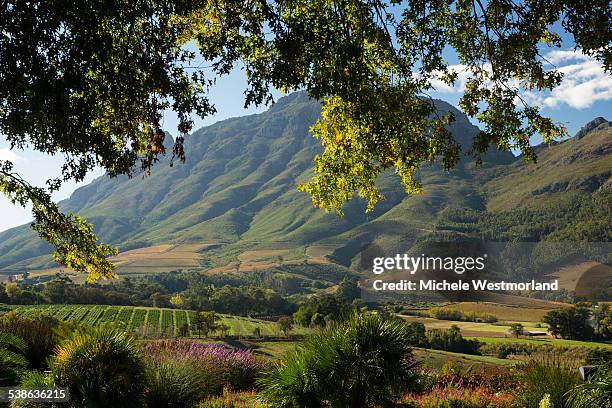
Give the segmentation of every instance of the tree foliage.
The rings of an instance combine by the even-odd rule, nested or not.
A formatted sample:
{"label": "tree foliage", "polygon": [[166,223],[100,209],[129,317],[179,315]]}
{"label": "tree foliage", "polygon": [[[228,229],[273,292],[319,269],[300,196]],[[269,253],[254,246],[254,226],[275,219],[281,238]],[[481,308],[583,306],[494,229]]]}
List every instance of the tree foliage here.
{"label": "tree foliage", "polygon": [[[91,226],[75,215],[63,215],[48,197],[67,179],[81,180],[97,164],[111,175],[134,174],[139,166],[145,173],[165,150],[161,120],[164,109],[172,110],[180,118],[172,158],[184,159],[183,140],[192,127],[191,114],[205,116],[215,111],[206,92],[215,79],[241,66],[247,74],[246,105],[271,102],[271,89],[306,89],[310,96],[323,101],[323,116],[311,129],[325,149],[315,160],[315,177],[299,187],[312,195],[314,205],[342,214],[343,203],[356,195],[366,200],[370,210],[382,197],[374,182],[384,169],[394,169],[408,191],[419,191],[422,187],[414,174],[422,164],[440,161],[446,170],[456,165],[461,149],[446,127],[453,119],[452,114],[439,115],[428,95],[437,83],[453,84],[459,78],[442,54],[452,50],[469,76],[460,105],[463,111],[483,123],[485,129],[475,137],[472,151],[477,157],[491,145],[501,149],[519,148],[528,160],[536,157],[528,141],[537,132],[547,141],[564,133],[564,128],[541,115],[538,108],[522,101],[520,90],[547,90],[559,85],[562,75],[540,55],[545,47],[561,47],[561,33],[567,31],[582,52],[598,59],[609,72],[612,68],[611,13],[608,1],[555,0],[520,2],[509,0],[419,0],[415,1],[311,0],[268,1],[200,0],[118,2],[110,0],[83,4],[58,1],[30,2],[15,0],[3,3],[0,12],[0,60],[4,63],[0,81],[0,131],[13,148],[31,147],[46,153],[64,156],[63,177],[48,180],[46,188],[36,188],[20,178],[9,161],[0,161],[0,190],[14,202],[33,205],[35,230],[56,247],[55,259],[75,270],[89,272],[91,279],[114,276],[107,258],[115,250],[97,243]],[[193,40],[199,52],[184,46]]]}
{"label": "tree foliage", "polygon": [[550,333],[555,337],[559,336],[565,339],[591,339],[593,336],[593,329],[589,324],[590,312],[588,308],[577,306],[552,310],[545,315],[543,319],[544,323],[548,324]]}

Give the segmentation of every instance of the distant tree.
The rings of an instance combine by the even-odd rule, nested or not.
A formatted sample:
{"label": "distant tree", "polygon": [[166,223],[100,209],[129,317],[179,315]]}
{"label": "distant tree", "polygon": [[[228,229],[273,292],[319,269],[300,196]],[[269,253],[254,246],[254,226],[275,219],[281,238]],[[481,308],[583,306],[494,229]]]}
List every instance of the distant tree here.
{"label": "distant tree", "polygon": [[320,313],[316,313],[312,315],[312,316],[310,324],[311,327],[324,327],[326,324],[325,316]]}
{"label": "distant tree", "polygon": [[178,335],[181,337],[188,337],[189,335],[189,327],[187,323],[182,323],[178,328]]}
{"label": "distant tree", "polygon": [[426,329],[425,325],[421,322],[412,322],[407,325],[408,341],[411,346],[418,347],[429,348],[429,341],[427,337]]}
{"label": "distant tree", "polygon": [[162,308],[167,308],[171,306],[168,295],[166,295],[162,293],[156,292],[158,293],[155,293],[150,296],[151,304],[153,307]]}
{"label": "distant tree", "polygon": [[293,322],[290,316],[283,316],[278,319],[277,323],[280,329],[283,333],[286,337],[293,328]]}
{"label": "distant tree", "polygon": [[11,282],[7,282],[4,286],[5,290],[9,303],[18,303],[21,296],[23,292],[23,289],[16,283]]}
{"label": "distant tree", "polygon": [[198,338],[200,338],[204,327],[204,318],[200,312],[196,312],[191,319],[191,325],[194,327],[198,334]]}
{"label": "distant tree", "polygon": [[253,337],[257,338],[261,338],[261,331],[260,327],[255,327],[252,332]]}
{"label": "distant tree", "polygon": [[449,329],[444,330],[436,329],[427,330],[427,337],[431,348],[441,350],[469,354],[479,354],[480,343],[476,340],[470,340],[463,338],[459,326],[454,325]]}
{"label": "distant tree", "polygon": [[[0,303],[7,303],[9,302],[9,298],[6,290],[6,286],[4,283],[0,283]],[[9,283],[11,282],[6,282]]]}
{"label": "distant tree", "polygon": [[336,293],[342,299],[349,303],[361,296],[361,290],[358,286],[356,279],[350,279],[345,277],[339,284]]}
{"label": "distant tree", "polygon": [[590,311],[586,308],[573,306],[572,307],[553,310],[547,313],[543,318],[543,322],[549,325],[549,332],[555,337],[559,336],[565,339],[590,339],[593,335],[593,329],[589,324]]}
{"label": "distant tree", "polygon": [[201,329],[204,335],[206,336],[211,332],[217,329],[217,322],[221,319],[215,312],[211,311],[206,311],[204,312],[199,312],[198,314],[201,318]]}
{"label": "distant tree", "polygon": [[172,296],[171,296],[169,301],[172,306],[176,308],[179,308],[183,306],[184,302],[183,296],[180,294],[176,294]]}
{"label": "distant tree", "polygon": [[[74,296],[73,294],[75,287],[67,276],[63,275],[57,274],[55,279],[45,284],[42,293],[43,297],[48,301],[55,304],[68,303],[72,300]],[[86,301],[86,298],[81,300]]]}
{"label": "distant tree", "polygon": [[512,323],[510,326],[510,332],[517,338],[522,335],[524,334],[524,327],[522,324],[518,323]]}
{"label": "distant tree", "polygon": [[297,311],[293,315],[293,319],[295,323],[301,326],[307,327],[311,324],[313,316],[312,309],[306,306],[300,306]]}
{"label": "distant tree", "polygon": [[599,303],[597,312],[595,313],[596,329],[596,333],[598,337],[604,340],[608,340],[612,339],[612,309],[609,304],[601,302],[603,303]]}
{"label": "distant tree", "polygon": [[230,330],[230,328],[228,325],[221,323],[222,324],[217,324],[216,323],[215,328],[219,333],[220,337],[224,338],[227,337],[228,334]]}
{"label": "distant tree", "polygon": [[[91,226],[76,215],[64,215],[50,197],[67,180],[81,181],[97,165],[113,176],[148,170],[166,150],[162,122],[163,111],[172,110],[178,118],[178,136],[171,152],[175,159],[184,160],[183,140],[194,124],[190,115],[208,116],[216,111],[207,94],[215,79],[246,63],[245,105],[270,103],[272,89],[306,89],[310,96],[323,102],[323,114],[312,130],[325,148],[315,159],[314,178],[299,188],[310,193],[316,206],[341,213],[344,202],[357,195],[365,199],[369,211],[382,197],[375,182],[386,169],[394,168],[408,192],[422,189],[415,175],[421,164],[439,160],[443,169],[453,168],[459,160],[459,146],[446,126],[454,120],[453,114],[437,114],[428,94],[436,87],[453,85],[460,75],[443,54],[449,50],[456,53],[466,79],[458,107],[485,126],[474,138],[472,149],[477,156],[492,145],[505,150],[517,148],[527,160],[536,157],[529,141],[536,133],[548,141],[564,133],[563,126],[552,122],[521,97],[521,90],[552,90],[560,84],[563,75],[542,56],[543,49],[561,47],[564,32],[576,48],[600,61],[608,72],[612,69],[609,0],[537,2],[479,1],[314,1],[149,1],[132,5],[127,3],[109,7],[105,2],[5,2],[0,8],[0,60],[4,63],[0,82],[0,132],[12,147],[27,146],[66,158],[61,176],[48,180],[45,188],[35,187],[14,172],[11,160],[0,161],[0,190],[13,202],[33,208],[33,229],[55,247],[55,260],[75,270],[89,273],[89,279],[116,277],[108,257],[117,250],[98,242]],[[198,48],[197,53],[184,46],[190,42]]]}
{"label": "distant tree", "polygon": [[405,322],[404,321],[395,311],[393,307],[381,307],[377,312],[383,319],[390,320],[396,320],[401,322]]}

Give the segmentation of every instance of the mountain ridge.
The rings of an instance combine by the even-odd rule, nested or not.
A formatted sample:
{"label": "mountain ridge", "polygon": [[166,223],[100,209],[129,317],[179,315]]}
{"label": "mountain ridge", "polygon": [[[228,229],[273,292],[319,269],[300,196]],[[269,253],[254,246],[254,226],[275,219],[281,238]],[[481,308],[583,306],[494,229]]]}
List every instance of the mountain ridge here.
{"label": "mountain ridge", "polygon": [[[451,226],[446,214],[459,209],[476,212],[481,223],[497,211],[511,211],[513,207],[530,208],[538,199],[562,194],[566,198],[578,191],[590,197],[602,188],[608,191],[610,165],[605,160],[610,153],[609,122],[602,118],[585,127],[580,137],[538,149],[543,157],[531,168],[510,153],[491,150],[485,155],[483,166],[477,167],[466,156],[453,172],[443,173],[437,165],[424,167],[419,173],[425,188],[424,194],[407,195],[395,175],[388,171],[380,177],[379,185],[386,198],[372,213],[364,214],[365,205],[357,199],[347,203],[345,217],[341,219],[312,207],[309,196],[296,190],[295,186],[311,177],[312,157],[322,149],[307,129],[320,116],[320,105],[300,92],[282,98],[264,113],[223,120],[193,133],[185,142],[187,161],[171,167],[161,161],[149,177],[128,179],[125,175],[114,179],[103,176],[76,190],[70,198],[59,203],[63,210],[78,213],[94,224],[96,231],[103,240],[118,246],[124,251],[168,245],[181,246],[191,268],[205,270],[259,262],[263,267],[279,257],[297,262],[330,261],[347,266],[353,265],[361,247],[366,244],[377,243],[389,250],[401,250],[425,236],[442,234],[469,234]],[[25,269],[35,270],[52,267],[48,245],[23,226],[0,233],[0,274]],[[466,151],[478,129],[466,116],[446,102],[436,101],[440,111],[451,110],[457,119],[450,129]],[[583,190],[575,181],[581,177],[595,182],[596,188]],[[540,181],[567,182],[564,188],[547,188]],[[554,167],[569,169],[572,173],[556,177]],[[281,256],[270,251],[290,251]],[[473,223],[481,235],[483,227]],[[508,239],[500,232],[498,239]]]}

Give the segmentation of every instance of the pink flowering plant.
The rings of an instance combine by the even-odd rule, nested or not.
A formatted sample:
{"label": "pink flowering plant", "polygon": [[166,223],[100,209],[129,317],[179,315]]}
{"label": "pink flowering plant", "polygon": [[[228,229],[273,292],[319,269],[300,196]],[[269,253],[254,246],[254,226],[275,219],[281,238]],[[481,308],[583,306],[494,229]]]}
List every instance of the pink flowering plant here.
{"label": "pink flowering plant", "polygon": [[222,392],[224,388],[232,390],[250,390],[254,388],[255,380],[263,370],[268,367],[268,362],[263,358],[256,356],[252,350],[235,349],[219,344],[204,344],[196,341],[184,340],[161,340],[148,343],[143,346],[143,354],[148,358],[154,361],[170,360],[188,362],[192,364],[194,368],[211,379],[217,386],[217,391]]}

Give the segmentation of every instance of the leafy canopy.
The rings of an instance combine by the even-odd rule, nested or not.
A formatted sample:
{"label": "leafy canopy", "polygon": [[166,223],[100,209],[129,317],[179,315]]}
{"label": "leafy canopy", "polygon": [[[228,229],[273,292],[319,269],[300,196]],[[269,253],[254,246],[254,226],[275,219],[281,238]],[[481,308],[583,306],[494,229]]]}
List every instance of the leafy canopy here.
{"label": "leafy canopy", "polygon": [[[544,47],[560,47],[562,30],[568,33],[582,52],[598,59],[609,72],[612,68],[611,13],[608,1],[422,0],[401,1],[357,0],[179,0],[171,2],[158,0],[77,2],[12,0],[0,7],[0,59],[4,64],[0,79],[0,131],[13,148],[29,147],[66,158],[62,178],[49,180],[45,188],[34,188],[16,174],[10,161],[0,161],[0,190],[17,204],[33,203],[34,229],[56,247],[55,259],[77,271],[88,271],[91,279],[114,276],[107,256],[116,252],[111,247],[98,244],[90,226],[75,215],[63,215],[49,197],[66,179],[80,180],[98,164],[112,176],[149,170],[160,154],[166,153],[161,122],[163,110],[173,110],[180,120],[172,157],[183,161],[183,139],[192,128],[191,114],[205,116],[215,111],[206,93],[217,77],[227,74],[235,67],[242,67],[248,78],[245,104],[270,103],[272,87],[283,90],[306,89],[311,97],[323,100],[323,116],[311,129],[325,149],[315,160],[315,176],[299,188],[311,194],[314,205],[342,214],[342,205],[356,194],[366,200],[370,210],[382,197],[374,182],[384,169],[395,169],[409,193],[422,189],[414,174],[422,163],[441,162],[444,169],[451,169],[459,160],[460,148],[445,126],[453,120],[452,114],[438,115],[428,95],[438,81],[453,85],[458,76],[442,55],[447,50],[454,51],[469,77],[459,107],[485,125],[474,141],[472,152],[477,157],[491,145],[501,149],[519,148],[528,160],[536,157],[528,141],[537,132],[547,141],[564,133],[564,128],[541,115],[538,108],[524,103],[519,90],[547,90],[559,85],[562,75],[541,56]],[[200,54],[184,46],[194,41]]]}

